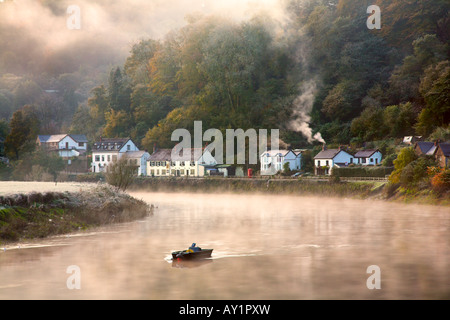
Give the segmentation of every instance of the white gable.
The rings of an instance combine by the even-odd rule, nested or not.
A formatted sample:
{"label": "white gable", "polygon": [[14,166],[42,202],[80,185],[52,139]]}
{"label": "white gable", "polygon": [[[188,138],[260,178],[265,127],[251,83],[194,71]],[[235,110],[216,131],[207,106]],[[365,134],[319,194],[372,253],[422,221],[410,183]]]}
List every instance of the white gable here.
{"label": "white gable", "polygon": [[119,151],[119,152],[124,153],[122,152],[133,151],[140,151],[131,139],[125,143]]}

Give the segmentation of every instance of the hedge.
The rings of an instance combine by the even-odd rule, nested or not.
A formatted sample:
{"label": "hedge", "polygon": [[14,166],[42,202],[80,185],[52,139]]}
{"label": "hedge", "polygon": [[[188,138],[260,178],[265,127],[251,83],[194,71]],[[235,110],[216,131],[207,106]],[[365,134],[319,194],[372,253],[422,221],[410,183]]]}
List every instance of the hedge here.
{"label": "hedge", "polygon": [[347,167],[341,168],[333,167],[332,174],[339,177],[384,177],[391,174],[394,170],[394,167],[388,167],[380,166],[375,167],[369,166],[371,167]]}

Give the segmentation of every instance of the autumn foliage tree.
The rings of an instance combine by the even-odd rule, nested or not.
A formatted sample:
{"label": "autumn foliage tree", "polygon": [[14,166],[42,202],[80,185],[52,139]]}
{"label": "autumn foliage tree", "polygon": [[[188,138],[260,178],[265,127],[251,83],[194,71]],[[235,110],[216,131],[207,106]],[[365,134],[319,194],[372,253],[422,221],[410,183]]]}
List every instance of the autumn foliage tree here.
{"label": "autumn foliage tree", "polygon": [[6,155],[12,159],[19,159],[22,153],[34,150],[35,146],[35,142],[40,128],[40,124],[36,112],[36,110],[33,106],[27,105],[13,113],[13,115],[9,125],[10,129],[10,133],[5,140]]}

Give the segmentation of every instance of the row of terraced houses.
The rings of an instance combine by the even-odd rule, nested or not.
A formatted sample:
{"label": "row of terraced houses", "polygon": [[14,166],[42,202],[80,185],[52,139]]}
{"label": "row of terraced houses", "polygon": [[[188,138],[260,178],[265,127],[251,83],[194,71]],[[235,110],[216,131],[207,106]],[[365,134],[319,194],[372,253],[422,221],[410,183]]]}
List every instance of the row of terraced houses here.
{"label": "row of terraced houses", "polygon": [[[175,176],[192,177],[200,177],[208,175],[234,175],[235,169],[231,165],[220,165],[207,149],[188,149],[189,154],[181,159],[172,159],[172,149],[160,149],[154,148],[151,153],[139,149],[135,143],[129,138],[101,138],[92,145],[92,154],[88,154],[88,141],[85,135],[61,134],[59,135],[39,135],[36,141],[37,145],[46,150],[55,152],[70,162],[73,158],[84,157],[89,170],[94,173],[105,172],[109,165],[124,157],[130,166],[136,167],[136,174],[142,176],[165,177]],[[359,151],[355,154],[351,154],[345,148],[329,149],[324,145],[322,150],[314,157],[314,174],[319,175],[331,175],[333,168],[340,167],[346,167],[351,165],[372,166],[379,165],[384,157],[378,149],[368,149]],[[260,156],[260,175],[271,174],[287,169],[299,172],[302,168],[302,155],[305,150],[300,149],[270,150],[263,152]],[[450,163],[450,143],[424,142],[419,141],[414,144],[417,155],[429,155],[434,157],[441,167],[448,167]]]}

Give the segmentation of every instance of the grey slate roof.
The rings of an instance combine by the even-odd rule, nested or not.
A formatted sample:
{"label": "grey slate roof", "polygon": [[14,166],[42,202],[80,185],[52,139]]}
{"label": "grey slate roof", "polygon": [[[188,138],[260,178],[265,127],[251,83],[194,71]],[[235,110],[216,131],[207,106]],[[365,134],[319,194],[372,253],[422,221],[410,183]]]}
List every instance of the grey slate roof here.
{"label": "grey slate roof", "polygon": [[425,154],[434,146],[434,142],[417,142],[416,145],[420,148],[421,152]]}
{"label": "grey slate roof", "polygon": [[380,150],[376,149],[368,149],[366,150],[362,150],[357,152],[354,156],[356,158],[368,158],[372,156],[372,155],[378,151]]}
{"label": "grey slate roof", "polygon": [[140,158],[147,152],[145,151],[129,151],[125,153],[125,156],[129,158]]}
{"label": "grey slate roof", "polygon": [[332,159],[342,150],[336,149],[327,149],[319,152],[314,158],[315,159]]}
{"label": "grey slate roof", "polygon": [[121,149],[130,139],[128,138],[102,138],[101,141],[98,141],[94,143],[92,149],[98,151],[117,151]]}
{"label": "grey slate roof", "polygon": [[71,135],[65,134],[57,134],[53,135],[38,135],[38,138],[41,143],[52,143],[59,142],[67,136],[70,136],[74,141],[87,143],[88,141],[85,135],[77,134],[69,134]]}
{"label": "grey slate roof", "polygon": [[[151,155],[149,161],[172,161],[172,149],[159,149]],[[195,152],[199,150],[200,157],[203,156],[204,150],[203,152],[203,148],[190,148],[187,152],[191,154],[184,155],[184,153],[180,152],[179,156],[180,158],[175,160],[188,161],[196,161]]]}
{"label": "grey slate roof", "polygon": [[67,134],[59,134],[57,135],[39,135],[38,137],[41,143],[53,143],[61,141],[61,140],[67,136]]}
{"label": "grey slate roof", "polygon": [[268,150],[261,154],[263,155],[268,154],[269,154],[270,157],[277,156],[279,154],[281,154],[281,156],[286,156],[286,154],[290,151],[288,150]]}
{"label": "grey slate roof", "polygon": [[441,143],[440,142],[439,147],[442,151],[444,155],[444,156],[449,157],[450,157],[450,143]]}
{"label": "grey slate roof", "polygon": [[88,142],[88,140],[86,136],[81,134],[70,134],[70,137],[77,142],[81,142],[86,143]]}
{"label": "grey slate roof", "polygon": [[151,155],[150,156],[149,161],[171,161],[171,155],[172,149],[158,149]]}

